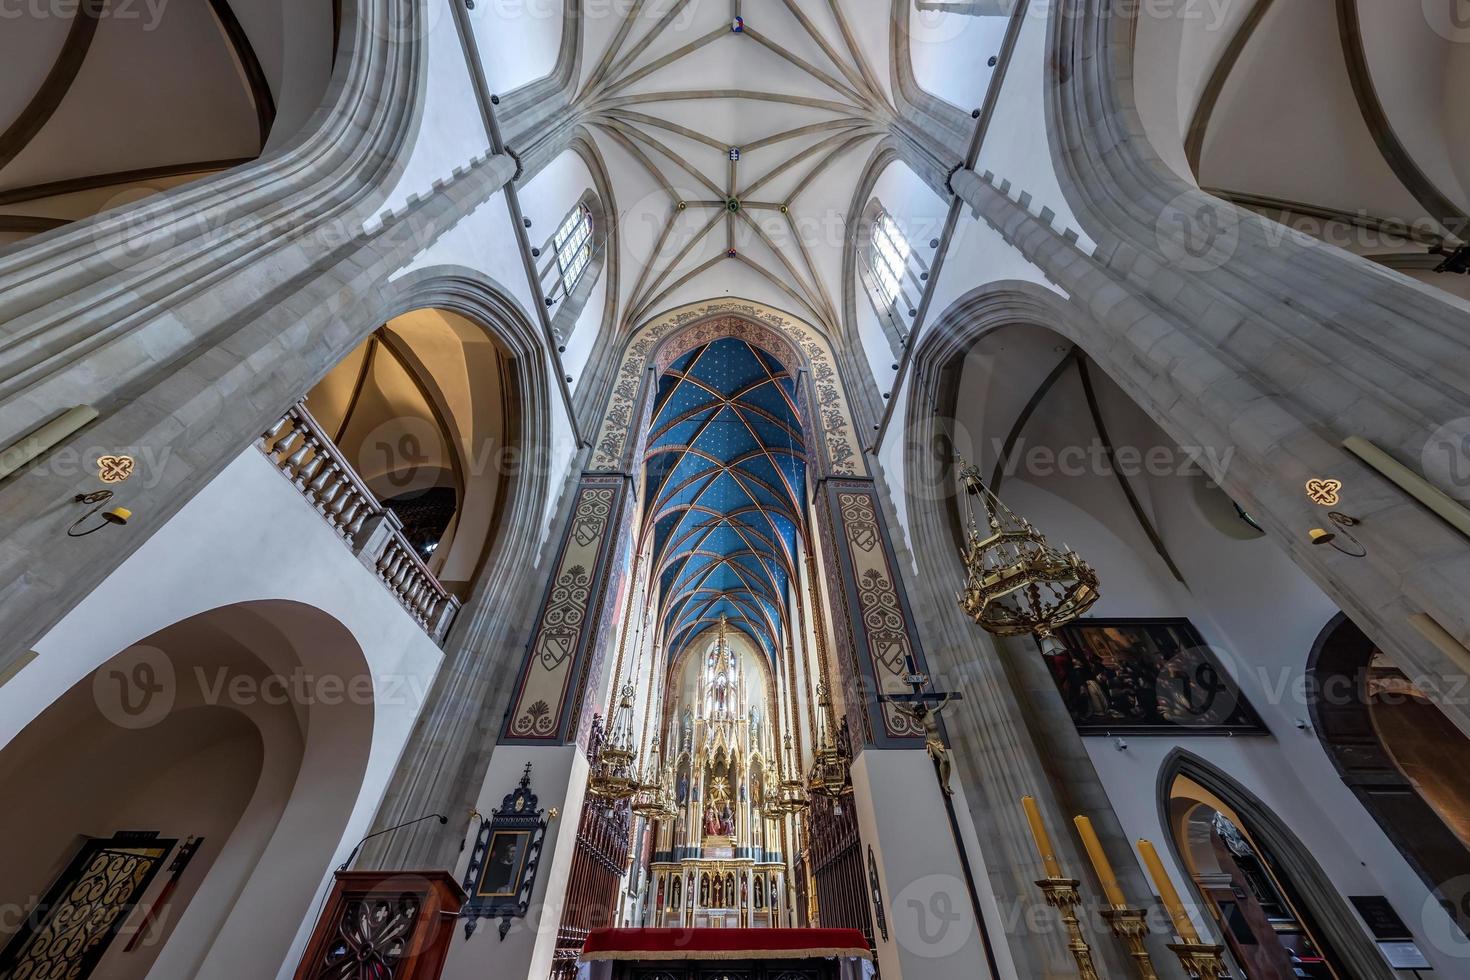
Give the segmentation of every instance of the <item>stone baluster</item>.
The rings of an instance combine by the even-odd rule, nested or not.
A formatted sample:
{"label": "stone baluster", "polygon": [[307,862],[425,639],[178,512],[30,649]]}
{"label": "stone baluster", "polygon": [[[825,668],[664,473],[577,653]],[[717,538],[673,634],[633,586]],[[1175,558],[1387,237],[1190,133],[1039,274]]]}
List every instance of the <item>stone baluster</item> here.
{"label": "stone baluster", "polygon": [[402,532],[402,525],[396,515],[382,507],[302,404],[298,404],[262,434],[258,447],[315,508],[335,531],[347,540],[355,556],[383,582],[408,614],[436,640],[442,641],[461,603],[447,592],[418,557]]}

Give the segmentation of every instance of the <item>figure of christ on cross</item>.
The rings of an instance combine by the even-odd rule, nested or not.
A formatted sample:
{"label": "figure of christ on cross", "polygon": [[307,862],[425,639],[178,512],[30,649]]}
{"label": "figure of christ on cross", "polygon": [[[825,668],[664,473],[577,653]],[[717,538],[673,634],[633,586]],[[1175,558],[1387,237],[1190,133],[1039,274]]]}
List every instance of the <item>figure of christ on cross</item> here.
{"label": "figure of christ on cross", "polygon": [[964,699],[960,692],[924,692],[930,677],[917,672],[913,658],[909,657],[907,663],[909,672],[905,680],[912,686],[912,693],[900,695],[880,695],[878,700],[894,704],[899,712],[915,720],[925,731],[926,749],[935,765],[941,788],[946,796],[954,796],[950,781],[952,770],[952,759],[939,727],[938,716],[952,701]]}

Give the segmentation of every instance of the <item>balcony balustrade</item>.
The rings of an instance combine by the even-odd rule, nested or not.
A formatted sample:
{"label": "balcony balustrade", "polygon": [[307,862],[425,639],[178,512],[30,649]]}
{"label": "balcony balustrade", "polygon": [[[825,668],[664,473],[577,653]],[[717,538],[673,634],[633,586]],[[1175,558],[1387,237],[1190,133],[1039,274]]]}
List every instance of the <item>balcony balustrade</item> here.
{"label": "balcony balustrade", "polygon": [[441,643],[460,605],[459,599],[446,591],[405,538],[399,518],[379,501],[302,403],[296,405],[263,435],[258,446],[364,564],[370,569],[432,638]]}

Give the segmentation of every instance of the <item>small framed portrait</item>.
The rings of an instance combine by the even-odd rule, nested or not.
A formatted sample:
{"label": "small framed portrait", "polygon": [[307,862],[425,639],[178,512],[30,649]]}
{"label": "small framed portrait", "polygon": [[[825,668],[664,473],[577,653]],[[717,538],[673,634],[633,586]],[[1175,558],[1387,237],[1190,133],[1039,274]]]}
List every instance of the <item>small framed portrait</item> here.
{"label": "small framed portrait", "polygon": [[482,898],[515,898],[519,894],[525,857],[530,845],[531,830],[496,830],[492,835],[476,894]]}
{"label": "small framed portrait", "polygon": [[1207,735],[1270,734],[1235,682],[1189,620],[1181,619],[1082,619],[1056,631],[1060,647],[1041,651],[1053,680],[1079,733],[1085,735]]}
{"label": "small framed portrait", "polygon": [[546,828],[546,812],[538,807],[538,800],[530,785],[531,766],[528,762],[519,784],[480,826],[463,882],[468,899],[459,913],[465,921],[465,937],[471,937],[480,918],[500,918],[499,935],[503,941],[514,919],[526,917],[534,885]]}

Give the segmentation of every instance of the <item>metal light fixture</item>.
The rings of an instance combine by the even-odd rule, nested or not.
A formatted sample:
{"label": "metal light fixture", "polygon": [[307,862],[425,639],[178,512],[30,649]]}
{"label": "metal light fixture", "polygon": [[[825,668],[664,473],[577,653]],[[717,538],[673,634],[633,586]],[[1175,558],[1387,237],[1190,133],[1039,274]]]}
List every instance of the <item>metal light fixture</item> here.
{"label": "metal light fixture", "polygon": [[834,736],[832,730],[834,726],[828,723],[831,713],[831,703],[827,688],[825,683],[819,685],[819,730],[813,765],[808,776],[808,790],[834,798],[843,796],[852,791],[850,775],[850,758],[843,739]]}
{"label": "metal light fixture", "polygon": [[635,760],[636,754],[632,730],[633,699],[636,689],[630,684],[623,688],[621,699],[611,724],[606,733],[594,733],[594,745],[588,782],[588,792],[593,796],[604,801],[615,802],[629,799],[640,786]]}
{"label": "metal light fixture", "polygon": [[809,809],[810,803],[806,786],[797,773],[798,769],[793,757],[791,736],[788,732],[784,740],[785,758],[783,765],[784,776],[773,763],[769,768],[768,785],[773,788],[768,798],[767,808],[770,812],[781,815],[802,813]]}
{"label": "metal light fixture", "polygon": [[[1055,630],[1084,614],[1099,599],[1098,575],[1081,557],[1064,545],[1060,551],[1049,545],[1044,535],[1023,518],[1016,516],[984,483],[977,467],[961,459],[960,483],[965,492],[965,543],[962,556],[966,571],[965,589],[958,595],[959,604],[975,622],[994,635],[1005,636],[1032,633],[1045,642]],[[984,507],[984,522],[977,518],[977,500]]]}
{"label": "metal light fixture", "polygon": [[86,530],[77,530],[81,525],[99,511],[107,501],[112,500],[113,494],[111,490],[101,490],[86,494],[75,495],[74,502],[94,505],[88,512],[80,517],[69,526],[66,533],[71,537],[80,537],[94,533],[109,525],[124,526],[132,516],[132,511],[125,507],[115,506],[101,513],[101,517],[103,522]]}
{"label": "metal light fixture", "polygon": [[651,741],[649,753],[643,769],[643,775],[633,795],[631,808],[634,813],[651,820],[671,815],[677,812],[670,786],[670,771],[660,768],[660,739],[656,734]]}

